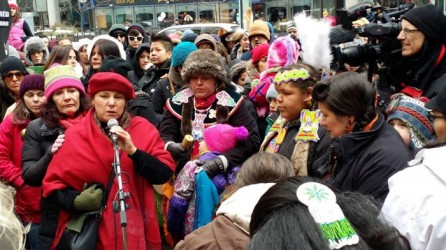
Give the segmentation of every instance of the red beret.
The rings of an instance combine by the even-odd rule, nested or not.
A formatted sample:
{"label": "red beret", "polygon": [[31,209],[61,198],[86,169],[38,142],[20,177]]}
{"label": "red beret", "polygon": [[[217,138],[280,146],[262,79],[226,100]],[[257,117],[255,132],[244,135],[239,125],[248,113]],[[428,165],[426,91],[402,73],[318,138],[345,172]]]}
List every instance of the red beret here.
{"label": "red beret", "polygon": [[89,79],[88,92],[92,98],[95,94],[101,91],[115,91],[120,93],[124,95],[127,100],[134,99],[135,97],[135,92],[133,87],[129,80],[123,76],[117,73],[111,72],[97,72]]}

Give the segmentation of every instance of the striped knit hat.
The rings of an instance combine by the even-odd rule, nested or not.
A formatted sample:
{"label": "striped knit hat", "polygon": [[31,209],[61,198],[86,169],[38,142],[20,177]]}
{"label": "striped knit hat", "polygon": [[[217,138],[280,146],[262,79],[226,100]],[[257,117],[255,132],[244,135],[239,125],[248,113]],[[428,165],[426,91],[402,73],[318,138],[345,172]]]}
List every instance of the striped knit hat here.
{"label": "striped knit hat", "polygon": [[59,65],[51,68],[45,71],[44,70],[45,84],[45,96],[48,101],[55,91],[61,88],[69,87],[73,87],[79,90],[79,92],[85,94],[85,89],[83,85],[77,75],[74,69],[71,65]]}
{"label": "striped knit hat", "polygon": [[397,94],[392,97],[392,100],[387,109],[386,112],[388,115],[387,121],[392,121],[390,120],[397,119],[403,121],[409,129],[411,137],[411,148],[415,150],[422,148],[426,142],[430,139],[434,131],[433,126],[431,122],[428,118],[429,110],[424,107],[425,104],[421,101],[410,97],[403,94]]}

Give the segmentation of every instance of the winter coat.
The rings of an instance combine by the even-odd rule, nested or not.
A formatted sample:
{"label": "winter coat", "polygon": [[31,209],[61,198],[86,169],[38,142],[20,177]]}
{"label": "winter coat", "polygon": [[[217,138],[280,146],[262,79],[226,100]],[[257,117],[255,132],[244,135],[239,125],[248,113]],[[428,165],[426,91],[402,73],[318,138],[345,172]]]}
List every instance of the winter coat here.
{"label": "winter coat", "polygon": [[162,77],[157,84],[153,94],[152,99],[153,108],[157,116],[159,123],[161,123],[165,109],[166,105],[166,101],[180,90],[185,84],[185,83],[181,77],[180,73],[177,68],[171,67],[168,74],[168,77]]}
{"label": "winter coat", "polygon": [[139,62],[139,58],[141,54],[145,51],[150,54],[150,44],[148,43],[142,43],[135,51],[134,57],[132,62],[131,60],[130,64],[132,65],[133,70],[128,72],[128,78],[130,82],[134,85],[136,85],[141,78],[143,77],[147,70],[144,70],[140,67]]}
{"label": "winter coat", "polygon": [[276,139],[283,127],[287,127],[285,136],[276,153],[284,156],[292,162],[294,169],[296,175],[305,176],[309,176],[321,178],[322,174],[317,171],[321,163],[327,160],[328,151],[331,141],[329,135],[323,127],[319,126],[317,131],[318,137],[318,141],[304,141],[301,139],[295,139],[301,127],[301,121],[297,120],[288,123],[284,118],[279,117],[268,132],[260,148],[261,151],[270,151],[266,149],[270,147],[271,141]]}
{"label": "winter coat", "polygon": [[26,185],[22,177],[22,150],[23,140],[21,136],[22,129],[25,129],[27,124],[14,124],[11,114],[4,119],[0,126],[0,177],[5,183],[10,185],[16,189],[15,202],[15,210],[23,222],[41,223],[40,222],[41,215],[40,202],[41,187],[33,187]]}
{"label": "winter coat", "polygon": [[[133,155],[121,152],[120,157],[120,163],[121,171],[126,174],[124,185],[125,192],[129,192],[130,196],[125,202],[130,206],[126,211],[128,224],[127,231],[128,249],[161,249],[161,242],[156,214],[153,184],[164,184],[173,174],[174,162],[169,153],[164,150],[164,145],[155,127],[141,117],[133,117],[124,129],[129,133],[137,150]],[[50,199],[61,190],[72,189],[78,192],[82,192],[84,183],[101,183],[105,188],[113,171],[112,166],[114,155],[113,144],[107,135],[103,133],[94,118],[94,109],[91,109],[80,122],[66,131],[64,144],[54,156],[49,166],[43,182],[43,197]],[[115,223],[119,223],[119,217],[113,210],[113,202],[118,191],[118,184],[115,180],[111,186],[107,202],[101,218],[96,249],[123,249],[123,238],[121,230],[115,230]],[[60,213],[56,236],[52,245],[52,250],[57,245],[73,212],[62,208]],[[66,161],[69,157],[71,161]]]}
{"label": "winter coat", "polygon": [[249,233],[249,226],[252,212],[260,197],[274,184],[270,183],[261,183],[243,187],[235,192],[232,196],[222,203],[220,207],[217,211],[217,217],[210,223],[205,226],[198,229],[186,236],[184,240],[179,242],[175,248],[176,250],[191,249],[211,249],[232,250],[245,249],[250,242]]}
{"label": "winter coat", "polygon": [[9,31],[8,42],[8,44],[12,46],[18,51],[22,51],[25,39],[28,37],[33,36],[33,34],[27,22],[22,18],[20,18],[16,23],[12,24],[12,25]]}
{"label": "winter coat", "polygon": [[0,117],[0,123],[2,122],[3,118],[4,118],[8,108],[15,102],[14,98],[8,93],[9,91],[4,87],[4,83],[1,82],[0,85],[0,112],[1,110]]}
{"label": "winter coat", "polygon": [[[240,165],[248,158],[257,151],[260,145],[260,141],[257,124],[243,97],[238,94],[234,91],[227,88],[217,93],[221,98],[217,97],[212,105],[210,110],[203,121],[205,128],[217,123],[217,118],[232,126],[245,126],[249,133],[248,139],[244,141],[239,142],[235,148],[222,154],[228,161],[230,167]],[[167,103],[167,110],[160,128],[160,134],[165,142],[181,142],[186,134],[192,134],[192,122],[194,118],[193,94],[190,88],[186,88],[170,98]],[[198,142],[194,141],[194,148],[198,149]],[[191,113],[186,113],[189,108]]]}
{"label": "winter coat", "polygon": [[444,164],[446,157],[446,145],[440,147],[422,150],[417,154],[416,158],[409,163],[409,167],[397,173],[390,178],[388,182],[390,191],[382,207],[381,215],[385,220],[398,229],[400,233],[408,239],[412,249],[416,250],[421,249],[431,250],[444,249],[446,240],[446,207],[444,201],[444,195],[446,192],[446,170]]}
{"label": "winter coat", "polygon": [[404,143],[401,137],[393,127],[386,123],[383,116],[379,113],[378,118],[369,131],[353,132],[332,140],[331,153],[328,172],[330,176],[328,180],[329,184],[341,191],[351,191],[373,196],[378,201],[383,203],[389,191],[387,180],[394,174],[408,166],[407,163],[412,157],[407,147]]}
{"label": "winter coat", "polygon": [[170,59],[168,59],[159,69],[154,66],[150,67],[138,81],[134,76],[134,74],[130,74],[129,77],[130,80],[135,87],[135,89],[140,89],[148,94],[151,99],[152,99],[152,97],[158,82],[162,76],[168,74],[170,66]]}

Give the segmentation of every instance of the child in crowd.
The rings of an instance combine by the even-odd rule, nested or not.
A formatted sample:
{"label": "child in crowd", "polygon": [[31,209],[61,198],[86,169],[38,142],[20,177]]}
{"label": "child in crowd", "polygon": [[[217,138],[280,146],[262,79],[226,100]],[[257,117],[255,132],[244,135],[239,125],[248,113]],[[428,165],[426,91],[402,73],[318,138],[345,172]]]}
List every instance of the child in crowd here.
{"label": "child in crowd", "polygon": [[429,110],[424,107],[424,102],[410,97],[403,94],[397,94],[392,97],[392,100],[387,109],[386,112],[388,116],[387,122],[395,128],[401,136],[404,142],[412,153],[414,155],[430,140],[432,135],[434,132],[432,121],[428,119]]}
{"label": "child in crowd", "polygon": [[246,140],[249,134],[245,127],[235,127],[225,124],[217,124],[204,130],[204,139],[200,142],[198,159],[189,161],[180,172],[175,182],[174,189],[174,193],[170,200],[170,205],[168,211],[167,226],[169,231],[177,242],[194,230],[210,222],[214,214],[215,207],[219,204],[218,189],[223,191],[226,185],[226,177],[222,174],[217,175],[211,180],[208,176],[213,176],[216,174],[204,172],[200,165],[202,161],[214,159],[221,153],[227,152],[236,146],[239,141]]}
{"label": "child in crowd", "polygon": [[280,112],[280,116],[276,120],[265,137],[260,150],[283,155],[292,161],[294,166],[296,175],[307,175],[320,177],[316,168],[319,159],[321,159],[328,150],[330,143],[330,139],[325,130],[318,125],[321,117],[319,110],[316,110],[312,102],[311,92],[319,77],[318,72],[310,66],[302,63],[297,63],[290,66],[285,67],[278,71],[273,81],[273,85],[277,91],[277,108]]}
{"label": "child in crowd", "polygon": [[267,100],[269,103],[269,114],[266,119],[268,125],[266,130],[265,133],[268,133],[269,130],[274,123],[277,119],[278,118],[280,113],[278,112],[277,105],[277,99],[278,93],[276,89],[274,84],[269,87],[269,88],[266,95]]}

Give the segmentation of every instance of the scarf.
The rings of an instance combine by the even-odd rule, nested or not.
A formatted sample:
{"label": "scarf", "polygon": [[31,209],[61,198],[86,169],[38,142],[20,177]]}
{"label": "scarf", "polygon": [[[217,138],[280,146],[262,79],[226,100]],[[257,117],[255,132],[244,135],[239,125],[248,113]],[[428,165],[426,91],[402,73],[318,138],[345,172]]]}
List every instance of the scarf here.
{"label": "scarf", "polygon": [[216,93],[213,93],[213,94],[205,98],[196,98],[195,96],[195,109],[205,109],[211,106],[214,102],[216,98]]}
{"label": "scarf", "polygon": [[59,120],[59,124],[64,128],[67,129],[71,127],[72,127],[80,122],[84,117],[84,116],[82,113],[74,118],[67,118]]}

